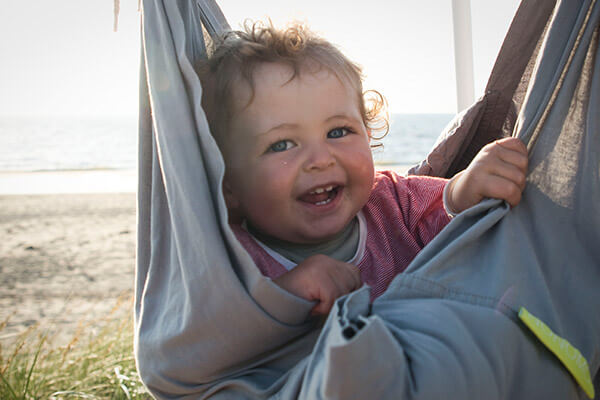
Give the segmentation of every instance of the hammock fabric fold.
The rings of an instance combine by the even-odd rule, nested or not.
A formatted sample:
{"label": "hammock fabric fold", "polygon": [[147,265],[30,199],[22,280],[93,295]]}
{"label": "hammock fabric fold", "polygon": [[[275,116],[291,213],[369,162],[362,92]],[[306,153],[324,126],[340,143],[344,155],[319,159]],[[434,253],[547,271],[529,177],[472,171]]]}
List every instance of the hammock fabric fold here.
{"label": "hammock fabric fold", "polygon": [[528,181],[521,204],[512,210],[502,201],[486,200],[456,217],[413,261],[406,272],[396,277],[386,292],[370,306],[367,286],[338,300],[325,322],[307,318],[313,304],[288,293],[263,276],[229,229],[221,186],[224,164],[201,107],[202,86],[192,66],[204,55],[203,26],[211,36],[229,28],[213,0],[144,0],[140,94],[140,139],[138,209],[138,246],[135,298],[135,355],[141,378],[156,398],[399,399],[480,398],[492,399],[585,398],[600,389],[600,85],[600,4],[595,0],[523,0],[491,73],[485,95],[448,126],[428,158],[411,172],[448,176],[463,168],[485,143],[513,134],[528,144],[530,159]]}

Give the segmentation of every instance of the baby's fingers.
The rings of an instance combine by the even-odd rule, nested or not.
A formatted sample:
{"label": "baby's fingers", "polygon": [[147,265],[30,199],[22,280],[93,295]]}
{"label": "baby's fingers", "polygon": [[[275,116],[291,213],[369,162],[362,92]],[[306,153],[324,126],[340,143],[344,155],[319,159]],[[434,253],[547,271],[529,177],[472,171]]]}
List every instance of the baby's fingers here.
{"label": "baby's fingers", "polygon": [[527,154],[527,148],[525,144],[519,139],[515,137],[508,137],[501,139],[497,140],[493,143],[495,143],[506,149],[512,150],[517,152]]}
{"label": "baby's fingers", "polygon": [[316,315],[324,315],[329,313],[336,299],[341,296],[345,293],[339,285],[339,283],[331,281],[326,283],[322,289],[320,296],[318,296],[319,303],[315,306],[311,312],[311,314]]}
{"label": "baby's fingers", "polygon": [[312,310],[311,314],[327,314],[331,309],[335,300],[340,297],[353,291],[361,287],[360,273],[357,267],[347,263],[336,261],[335,268],[328,269],[328,277],[321,282],[321,289],[318,298],[319,302]]}
{"label": "baby's fingers", "polygon": [[338,286],[335,282],[330,280],[325,280],[327,281],[319,282],[320,286],[318,294],[313,298],[318,301],[311,311],[311,315],[317,315],[328,314],[333,305],[333,303],[339,295],[340,291]]}
{"label": "baby's fingers", "polygon": [[496,175],[491,175],[486,183],[484,196],[488,197],[501,199],[507,201],[510,205],[514,207],[520,202],[524,185],[502,176]]}
{"label": "baby's fingers", "polygon": [[501,160],[518,168],[524,171],[527,171],[528,161],[528,156],[527,149],[523,142],[516,138],[507,138],[494,142],[496,145],[497,155]]}
{"label": "baby's fingers", "polygon": [[347,263],[343,263],[342,267],[345,271],[347,287],[347,293],[356,290],[362,286],[362,282],[359,269],[354,265]]}
{"label": "baby's fingers", "polygon": [[351,264],[339,261],[337,261],[336,269],[331,270],[331,280],[335,283],[337,290],[337,297],[351,292],[361,287],[361,282],[360,273],[357,267]]}
{"label": "baby's fingers", "polygon": [[310,313],[312,315],[327,315],[331,309],[333,305],[333,300],[329,302],[320,301],[316,306],[314,306]]}
{"label": "baby's fingers", "polygon": [[526,185],[526,169],[521,168],[514,164],[508,163],[500,159],[496,168],[492,169],[491,174],[495,175],[501,178],[503,178],[517,185],[521,192],[523,191]]}
{"label": "baby's fingers", "polygon": [[[516,184],[522,191],[525,187],[528,162],[528,156],[526,147],[519,139],[513,138],[507,138],[502,140],[497,141],[490,145],[489,152],[489,156],[485,161],[485,165],[482,172],[485,174],[497,175],[510,181]],[[486,193],[486,197],[493,197]]]}

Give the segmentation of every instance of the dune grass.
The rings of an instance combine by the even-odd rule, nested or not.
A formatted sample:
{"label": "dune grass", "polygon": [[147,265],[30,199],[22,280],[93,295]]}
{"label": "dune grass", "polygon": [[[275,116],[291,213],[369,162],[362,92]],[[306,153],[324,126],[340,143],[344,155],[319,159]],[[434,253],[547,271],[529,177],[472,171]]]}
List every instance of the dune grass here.
{"label": "dune grass", "polygon": [[[52,335],[40,326],[33,326],[19,336],[8,345],[0,346],[0,399],[152,399],[138,378],[133,355],[133,325],[131,316],[127,313],[125,318],[117,318],[118,312],[131,303],[120,300],[110,314],[93,323],[94,329],[90,329],[91,323],[81,323],[69,343],[65,345],[52,345]],[[0,337],[6,326],[7,321],[0,325]]]}

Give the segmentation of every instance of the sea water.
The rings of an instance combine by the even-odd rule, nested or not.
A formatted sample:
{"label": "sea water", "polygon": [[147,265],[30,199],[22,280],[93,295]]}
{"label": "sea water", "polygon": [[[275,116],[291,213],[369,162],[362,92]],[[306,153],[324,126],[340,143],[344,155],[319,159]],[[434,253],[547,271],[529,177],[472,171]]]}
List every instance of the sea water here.
{"label": "sea water", "polygon": [[[72,171],[115,170],[134,170],[137,166],[137,117],[103,117],[93,118],[71,117],[0,117],[0,172]],[[454,115],[448,114],[390,114],[390,131],[380,142],[384,145],[373,150],[375,162],[381,166],[404,166],[418,163],[428,154],[437,137]]]}
{"label": "sea water", "polygon": [[135,117],[100,117],[96,118],[68,117],[15,117],[11,118],[1,117],[0,122],[0,171],[51,171],[117,169],[135,169],[137,157],[137,121]]}

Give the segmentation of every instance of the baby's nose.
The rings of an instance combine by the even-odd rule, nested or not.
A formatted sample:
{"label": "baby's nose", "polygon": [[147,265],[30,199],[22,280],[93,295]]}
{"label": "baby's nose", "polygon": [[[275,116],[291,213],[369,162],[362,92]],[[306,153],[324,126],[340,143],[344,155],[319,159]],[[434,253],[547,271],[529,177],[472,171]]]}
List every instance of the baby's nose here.
{"label": "baby's nose", "polygon": [[308,171],[323,170],[328,168],[334,165],[336,161],[328,146],[324,144],[314,144],[308,151],[308,156],[304,166],[304,170]]}

